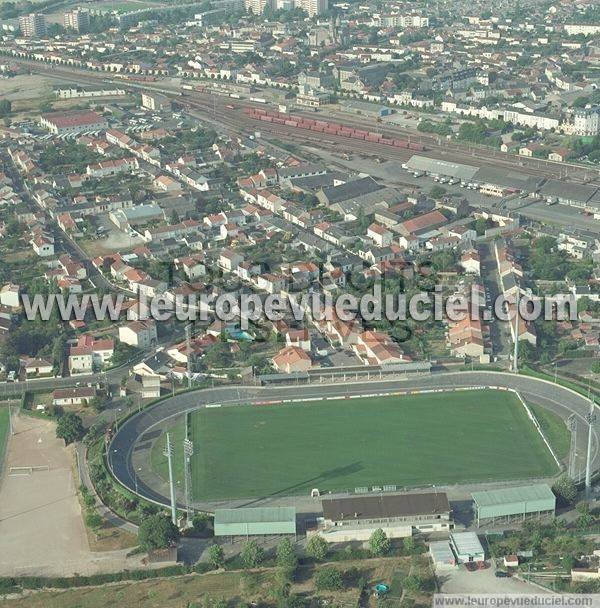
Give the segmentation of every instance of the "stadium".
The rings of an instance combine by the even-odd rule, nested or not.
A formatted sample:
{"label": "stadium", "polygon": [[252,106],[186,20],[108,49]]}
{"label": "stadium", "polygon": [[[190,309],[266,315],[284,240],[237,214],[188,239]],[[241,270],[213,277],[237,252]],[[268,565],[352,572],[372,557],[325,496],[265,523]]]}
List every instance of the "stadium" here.
{"label": "stadium", "polygon": [[[568,468],[578,479],[583,477],[587,440],[586,416],[590,403],[583,395],[544,380],[498,372],[432,373],[398,380],[278,387],[224,387],[184,393],[162,400],[126,420],[112,439],[108,463],[119,483],[154,502],[169,505],[168,468],[164,451],[166,431],[171,439],[173,471],[179,505],[209,510],[216,504],[235,506],[249,500],[285,501],[286,497],[309,497],[312,492],[345,494],[392,491],[416,488],[531,481],[555,477]],[[594,469],[598,463],[598,436],[592,431],[592,453]],[[186,480],[184,440],[193,447]],[[565,422],[577,420],[578,434],[571,433]]]}

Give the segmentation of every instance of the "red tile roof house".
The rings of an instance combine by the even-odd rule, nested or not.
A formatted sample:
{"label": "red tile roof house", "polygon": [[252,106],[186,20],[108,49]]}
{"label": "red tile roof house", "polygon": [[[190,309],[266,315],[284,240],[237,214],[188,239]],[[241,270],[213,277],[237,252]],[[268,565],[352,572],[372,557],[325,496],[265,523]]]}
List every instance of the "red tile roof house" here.
{"label": "red tile roof house", "polygon": [[411,358],[405,355],[398,345],[385,333],[374,331],[365,331],[358,335],[356,343],[352,347],[354,351],[361,359],[365,365],[386,365],[403,362],[410,362]]}
{"label": "red tile roof house", "polygon": [[286,343],[289,346],[295,346],[300,348],[310,353],[311,349],[311,339],[309,330],[306,328],[298,328],[300,329],[291,328],[284,332]]}
{"label": "red tile roof house", "polygon": [[79,336],[77,343],[69,347],[68,352],[68,363],[70,374],[87,373],[92,373],[95,367],[103,368],[114,354],[114,341],[111,339],[96,339],[92,336],[88,335]]}
{"label": "red tile roof house", "polygon": [[425,233],[436,229],[448,222],[447,218],[438,210],[435,210],[412,218],[400,224],[401,232],[406,235],[414,235],[418,236]]}
{"label": "red tile roof house", "polygon": [[291,373],[308,371],[312,366],[312,362],[310,357],[302,348],[295,346],[286,346],[273,357],[273,364],[276,370],[283,373]]}

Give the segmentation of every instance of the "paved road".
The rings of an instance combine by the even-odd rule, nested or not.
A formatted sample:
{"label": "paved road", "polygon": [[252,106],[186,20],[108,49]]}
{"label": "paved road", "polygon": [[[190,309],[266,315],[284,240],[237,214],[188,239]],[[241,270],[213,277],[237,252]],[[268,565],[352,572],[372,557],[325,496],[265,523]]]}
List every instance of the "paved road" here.
{"label": "paved road", "polygon": [[[248,403],[253,400],[290,399],[308,397],[340,396],[391,392],[403,390],[482,386],[502,387],[517,390],[523,397],[551,410],[565,418],[574,413],[578,419],[580,429],[584,428],[586,415],[591,407],[587,398],[571,390],[544,380],[502,372],[473,371],[469,372],[437,372],[432,374],[394,380],[349,382],[333,384],[318,384],[278,387],[223,387],[176,395],[150,407],[124,422],[112,440],[109,450],[109,464],[117,480],[131,490],[150,500],[164,505],[168,504],[166,486],[155,476],[147,472],[150,452],[152,444],[160,434],[186,412],[201,408],[210,403],[220,403],[224,407]],[[581,430],[578,434],[578,456],[579,464],[582,468],[588,434]],[[594,471],[600,467],[599,440],[595,429],[592,438]],[[218,503],[195,503],[196,508],[212,510]],[[248,504],[247,500],[238,503]]]}

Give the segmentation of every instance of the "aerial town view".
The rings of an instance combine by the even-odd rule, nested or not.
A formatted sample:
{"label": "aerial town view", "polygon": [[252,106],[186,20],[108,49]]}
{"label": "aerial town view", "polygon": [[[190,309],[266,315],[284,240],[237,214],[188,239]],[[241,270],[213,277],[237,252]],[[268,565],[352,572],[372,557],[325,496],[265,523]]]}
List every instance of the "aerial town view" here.
{"label": "aerial town view", "polygon": [[600,218],[600,2],[588,0],[0,0],[0,608],[506,608],[542,606],[600,608]]}

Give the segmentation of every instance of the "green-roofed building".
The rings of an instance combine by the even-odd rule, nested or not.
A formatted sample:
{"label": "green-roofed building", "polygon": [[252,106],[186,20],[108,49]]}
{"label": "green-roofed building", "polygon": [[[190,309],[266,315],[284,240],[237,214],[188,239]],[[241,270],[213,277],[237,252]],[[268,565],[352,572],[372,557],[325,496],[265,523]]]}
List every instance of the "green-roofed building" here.
{"label": "green-roofed building", "polygon": [[546,484],[535,484],[524,486],[489,490],[473,493],[474,508],[478,526],[482,523],[508,523],[516,519],[522,520],[533,517],[539,518],[546,517],[553,517],[555,513],[556,498],[550,487]]}
{"label": "green-roofed building", "polygon": [[264,535],[296,534],[296,509],[292,507],[261,507],[257,508],[221,509],[215,510],[214,527],[214,536],[241,536]]}

